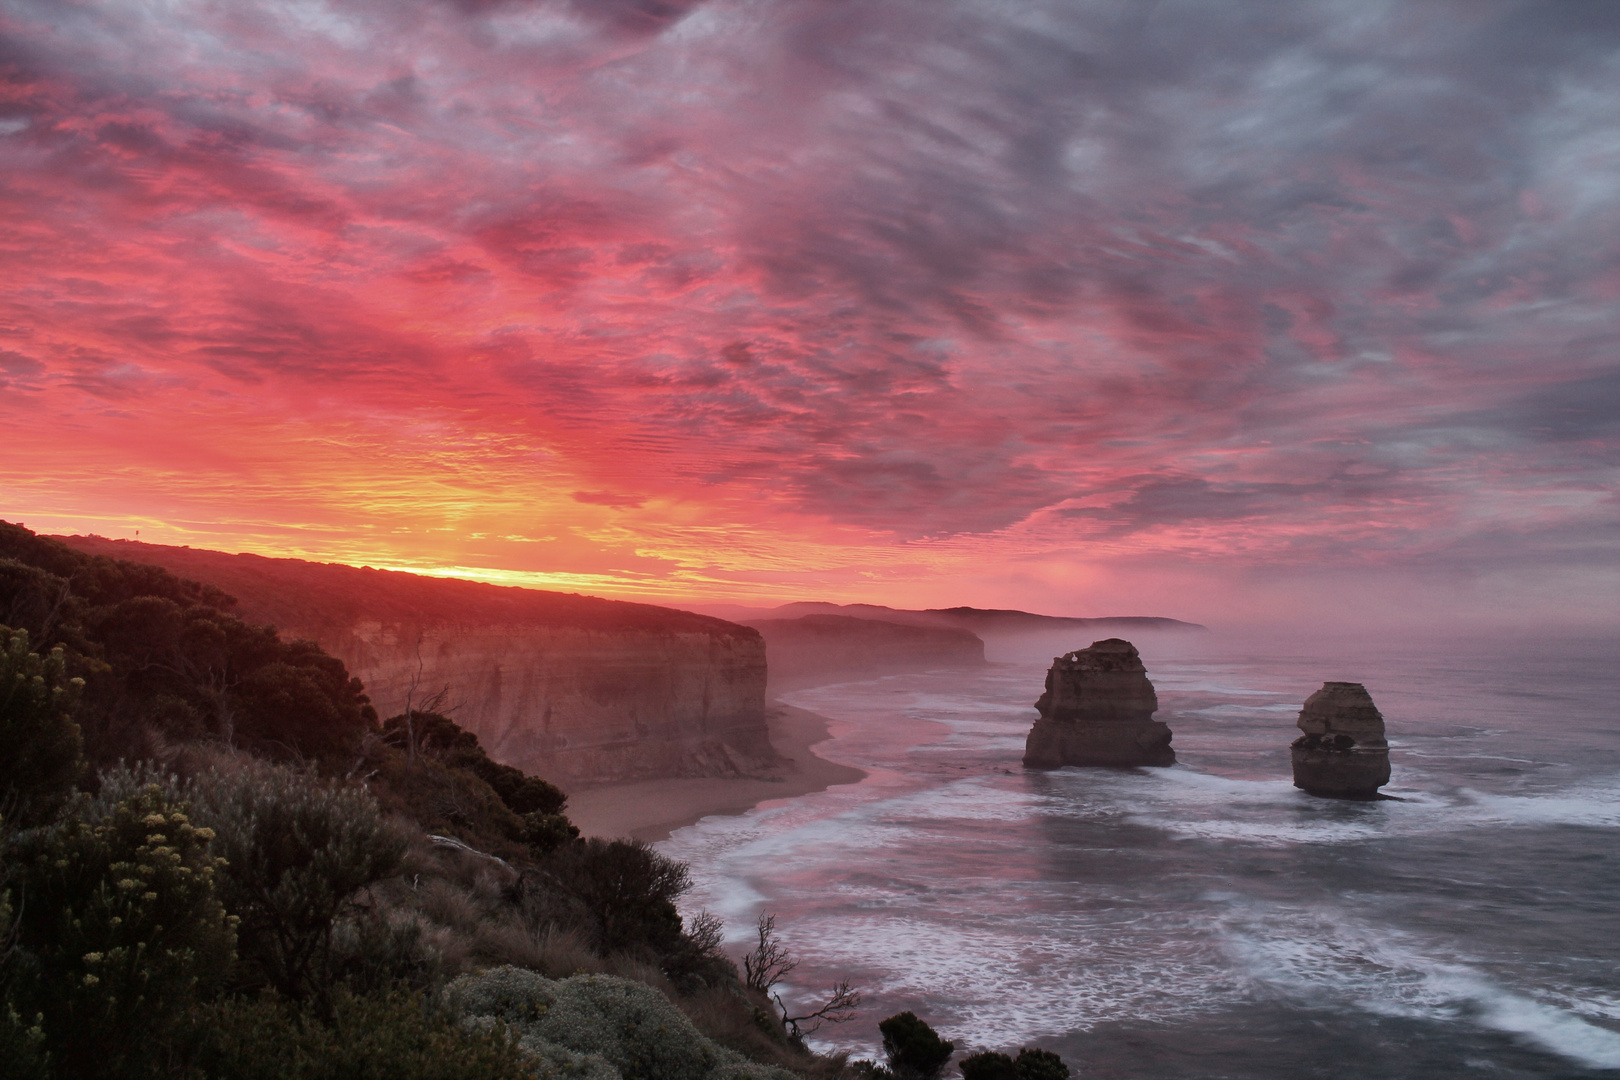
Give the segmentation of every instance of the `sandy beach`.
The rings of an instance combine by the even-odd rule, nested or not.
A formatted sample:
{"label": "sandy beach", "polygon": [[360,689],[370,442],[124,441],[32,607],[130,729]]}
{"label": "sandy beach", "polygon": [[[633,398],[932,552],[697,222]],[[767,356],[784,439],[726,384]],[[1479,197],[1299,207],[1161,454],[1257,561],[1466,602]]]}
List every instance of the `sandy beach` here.
{"label": "sandy beach", "polygon": [[860,780],[865,774],[862,770],[827,761],[814,754],[811,747],[828,738],[827,717],[773,700],[767,709],[771,743],[783,761],[769,778],[671,778],[600,785],[570,791],[566,812],[586,836],[629,837],[655,842],[667,838],[672,831],[711,815],[743,813],[764,801],[797,796]]}

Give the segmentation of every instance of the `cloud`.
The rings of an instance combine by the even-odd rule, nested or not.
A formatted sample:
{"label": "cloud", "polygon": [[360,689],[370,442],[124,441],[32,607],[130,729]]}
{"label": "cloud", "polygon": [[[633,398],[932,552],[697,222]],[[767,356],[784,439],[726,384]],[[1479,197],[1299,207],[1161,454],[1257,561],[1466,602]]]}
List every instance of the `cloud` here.
{"label": "cloud", "polygon": [[[332,500],[381,509],[366,477],[397,467],[424,470],[387,497],[404,519],[443,514],[443,531],[506,535],[521,526],[479,506],[544,505],[592,536],[606,506],[652,531],[654,510],[794,548],[858,534],[901,546],[1000,536],[1011,559],[1032,530],[1145,556],[1190,551],[1240,559],[1483,558],[1472,537],[1513,536],[1523,559],[1566,559],[1573,537],[1613,522],[1617,456],[1614,326],[1620,295],[1612,238],[1620,227],[1612,105],[1620,86],[1620,16],[1608,2],[1408,4],[889,0],[861,3],[491,0],[143,5],[16,0],[5,17],[2,200],[16,285],[0,296],[0,358],[36,401],[4,415],[78,474],[106,452],[78,426],[108,399],[147,423],[217,430],[237,468],[263,469],[289,431],[320,430],[296,464]],[[152,498],[189,466],[150,438]],[[420,453],[423,430],[455,451]]]}
{"label": "cloud", "polygon": [[574,491],[571,497],[577,502],[619,509],[638,508],[643,505],[646,500],[642,498],[622,496],[609,492]]}

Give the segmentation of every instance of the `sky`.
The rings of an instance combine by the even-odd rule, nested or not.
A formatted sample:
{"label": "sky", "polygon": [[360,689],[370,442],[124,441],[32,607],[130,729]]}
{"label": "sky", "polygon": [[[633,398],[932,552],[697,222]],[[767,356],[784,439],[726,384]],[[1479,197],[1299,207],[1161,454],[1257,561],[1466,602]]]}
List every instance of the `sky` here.
{"label": "sky", "polygon": [[31,528],[426,571],[660,602],[824,600],[1238,621],[1614,626],[1620,605],[1620,3],[1595,2],[1130,0],[0,0],[0,516]]}

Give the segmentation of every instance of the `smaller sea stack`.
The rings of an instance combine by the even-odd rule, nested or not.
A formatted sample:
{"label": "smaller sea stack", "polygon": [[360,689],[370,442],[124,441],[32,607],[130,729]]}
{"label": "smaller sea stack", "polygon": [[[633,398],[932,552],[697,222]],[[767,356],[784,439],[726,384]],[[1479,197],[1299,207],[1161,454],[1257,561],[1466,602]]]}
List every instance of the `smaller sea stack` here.
{"label": "smaller sea stack", "polygon": [[1353,799],[1377,798],[1379,788],[1389,781],[1391,772],[1383,718],[1363,684],[1344,682],[1327,682],[1306,700],[1296,724],[1305,733],[1291,744],[1294,785],[1315,796]]}
{"label": "smaller sea stack", "polygon": [[1169,766],[1175,763],[1170,727],[1151,718],[1159,703],[1137,649],[1128,641],[1113,637],[1055,659],[1046,679],[1046,691],[1035,704],[1040,713],[1027,738],[1024,764],[1026,768],[1049,769],[1072,765],[1116,767]]}

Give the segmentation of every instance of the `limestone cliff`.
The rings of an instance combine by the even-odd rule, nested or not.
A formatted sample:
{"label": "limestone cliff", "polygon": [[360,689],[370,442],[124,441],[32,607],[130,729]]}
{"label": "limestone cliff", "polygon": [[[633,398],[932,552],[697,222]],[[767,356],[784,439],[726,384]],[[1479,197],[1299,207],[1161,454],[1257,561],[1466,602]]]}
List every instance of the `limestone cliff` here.
{"label": "limestone cliff", "polygon": [[840,604],[800,601],[766,609],[724,604],[703,604],[702,610],[715,616],[750,625],[761,619],[788,619],[811,615],[837,615],[894,624],[961,629],[985,639],[995,636],[1014,636],[1064,632],[1197,632],[1207,629],[1201,625],[1168,618],[1134,616],[1089,618],[1049,616],[1008,609],[981,609],[966,607],[939,609],[901,609],[869,604]]}
{"label": "limestone cliff", "polygon": [[1030,768],[1057,768],[1065,766],[1168,766],[1176,763],[1168,725],[1151,719],[1158,706],[1156,694],[1135,646],[1121,639],[1109,638],[1055,659],[1047,675],[1045,692],[1035,704],[1040,714],[1027,737],[1024,765]]}
{"label": "limestone cliff", "polygon": [[1314,795],[1343,798],[1373,798],[1390,779],[1391,771],[1383,718],[1363,684],[1344,682],[1327,682],[1305,701],[1296,725],[1304,732],[1291,746],[1294,785]]}
{"label": "limestone cliff", "polygon": [[758,771],[773,760],[764,717],[766,650],[758,631],[717,619],[656,606],[353,567],[69,536],[64,541],[87,552],[160,565],[180,576],[218,586],[238,599],[243,619],[276,625],[284,638],[310,638],[339,658],[361,679],[382,716],[401,712],[414,680],[416,703],[447,687],[445,707],[498,760],[563,783],[660,776],[724,776]]}

